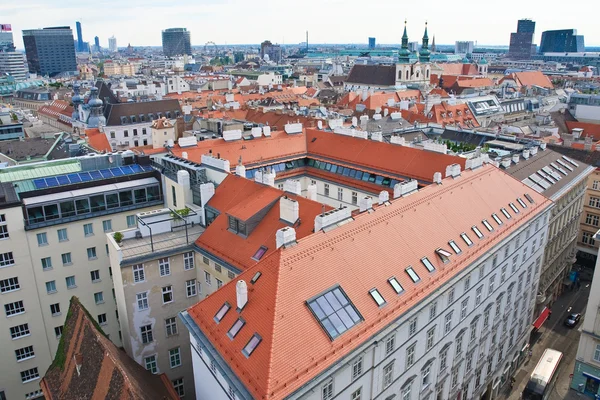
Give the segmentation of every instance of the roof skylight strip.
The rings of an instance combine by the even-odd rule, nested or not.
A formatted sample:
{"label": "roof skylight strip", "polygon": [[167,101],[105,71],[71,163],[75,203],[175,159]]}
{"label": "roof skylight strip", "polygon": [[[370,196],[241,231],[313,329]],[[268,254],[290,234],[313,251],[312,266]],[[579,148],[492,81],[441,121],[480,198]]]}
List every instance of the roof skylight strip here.
{"label": "roof skylight strip", "polygon": [[532,197],[528,194],[526,194],[528,193],[524,194],[524,197],[530,202],[528,203],[534,204],[535,202]]}
{"label": "roof skylight strip", "polygon": [[527,208],[527,206],[524,201],[520,198],[517,198],[518,203],[520,204],[522,208]]}
{"label": "roof skylight strip", "polygon": [[374,288],[369,291],[369,292],[371,296],[376,303],[379,307],[384,306],[386,303],[386,301],[376,288]]}
{"label": "roof skylight strip", "polygon": [[218,311],[214,317],[215,322],[220,323],[220,322],[231,308],[231,305],[227,302],[225,302],[221,308]]}
{"label": "roof skylight strip", "polygon": [[403,292],[404,290],[400,283],[398,282],[397,278],[393,277],[392,277],[387,280],[397,294],[399,294]]}
{"label": "roof skylight strip", "polygon": [[473,245],[473,243],[472,241],[465,232],[464,232],[460,234],[461,237],[469,247]]}
{"label": "roof skylight strip", "polygon": [[471,228],[476,235],[479,239],[482,239],[484,236],[477,226],[473,225],[472,228]]}
{"label": "roof skylight strip", "polygon": [[557,159],[556,162],[563,167],[567,169],[571,172],[573,171],[573,168],[562,161],[563,160]]}
{"label": "roof skylight strip", "polygon": [[563,155],[562,158],[572,165],[576,167],[579,167],[579,164],[578,164],[571,159]]}
{"label": "roof skylight strip", "polygon": [[[427,257],[424,257],[420,260],[429,272],[433,272],[436,270],[434,266],[431,262]],[[441,249],[436,250],[436,252],[438,252],[447,257],[451,256],[451,253]],[[449,258],[447,261],[443,261],[445,262],[449,261]]]}
{"label": "roof skylight strip", "polygon": [[512,203],[509,203],[510,208],[516,213],[520,213],[520,212],[514,203],[510,202]]}
{"label": "roof skylight strip", "polygon": [[508,211],[504,208],[501,208],[501,211],[503,214],[507,219],[511,219],[512,218]]}
{"label": "roof skylight strip", "polygon": [[502,225],[503,223],[499,217],[495,212],[494,214],[493,212],[492,217],[498,225]]}
{"label": "roof skylight strip", "polygon": [[448,243],[452,249],[455,253],[456,254],[460,254],[462,251],[458,245],[456,244],[454,240],[450,240]]}
{"label": "roof skylight strip", "polygon": [[410,266],[405,269],[406,272],[414,283],[416,283],[420,281],[421,280],[417,273],[416,273],[412,267],[413,266]]}
{"label": "roof skylight strip", "polygon": [[492,232],[494,230],[490,223],[485,219],[483,220],[482,221],[483,224],[489,232]]}

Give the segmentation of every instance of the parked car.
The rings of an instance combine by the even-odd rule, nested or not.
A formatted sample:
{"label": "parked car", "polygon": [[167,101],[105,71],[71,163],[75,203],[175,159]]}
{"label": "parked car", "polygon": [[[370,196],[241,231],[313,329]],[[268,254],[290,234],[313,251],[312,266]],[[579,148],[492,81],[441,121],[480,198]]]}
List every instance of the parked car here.
{"label": "parked car", "polygon": [[577,313],[573,313],[569,315],[568,315],[564,323],[565,325],[566,326],[571,328],[576,326],[579,322],[581,318],[581,314]]}

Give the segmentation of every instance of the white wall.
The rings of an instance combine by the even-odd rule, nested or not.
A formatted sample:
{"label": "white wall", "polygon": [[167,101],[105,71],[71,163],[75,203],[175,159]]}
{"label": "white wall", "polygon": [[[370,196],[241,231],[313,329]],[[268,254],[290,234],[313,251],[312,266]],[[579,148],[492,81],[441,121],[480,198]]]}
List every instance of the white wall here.
{"label": "white wall", "polygon": [[190,334],[190,340],[192,351],[192,358],[195,382],[196,398],[198,400],[231,400],[231,398],[228,394],[228,386],[218,371],[214,374],[210,368],[210,359],[206,353],[200,349],[200,347],[193,337]]}
{"label": "white wall", "polygon": [[575,110],[575,118],[579,120],[600,121],[600,106],[594,106],[577,104]]}

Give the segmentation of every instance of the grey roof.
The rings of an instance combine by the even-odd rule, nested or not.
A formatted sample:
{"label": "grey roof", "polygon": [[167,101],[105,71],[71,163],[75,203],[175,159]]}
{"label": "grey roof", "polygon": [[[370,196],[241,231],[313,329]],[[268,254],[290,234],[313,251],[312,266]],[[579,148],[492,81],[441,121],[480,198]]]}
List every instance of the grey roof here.
{"label": "grey roof", "polygon": [[442,140],[450,140],[451,142],[462,143],[466,143],[477,146],[481,146],[487,141],[491,140],[491,138],[486,136],[468,132],[449,129],[445,129],[441,136]]}
{"label": "grey roof", "polygon": [[576,149],[559,145],[548,145],[548,147],[555,151],[572,159],[578,161],[591,165],[597,168],[600,168],[600,151],[591,151],[580,149]]}
{"label": "grey roof", "polygon": [[111,89],[111,84],[100,80],[96,82],[96,88],[98,88],[98,98],[104,102],[105,108],[107,104],[114,104],[118,103],[118,99],[114,94]]}
{"label": "grey roof", "polygon": [[[164,117],[167,111],[172,114],[171,118],[175,118],[178,112],[179,116],[182,112],[178,99],[166,99],[154,101],[108,104],[105,107],[105,115],[107,122],[107,126],[114,126],[131,124],[130,117],[135,116],[137,121],[140,115],[148,116],[148,114],[154,114],[154,119],[158,118],[157,113],[161,113]],[[122,120],[124,116],[125,121]]]}
{"label": "grey roof", "polygon": [[11,182],[0,183],[0,209],[18,205],[20,204],[20,201]]}
{"label": "grey roof", "polygon": [[19,140],[0,141],[0,153],[1,153],[16,161],[22,161],[27,159],[27,157],[34,159],[42,157],[46,155],[55,143],[54,139],[32,138],[21,141]]}
{"label": "grey roof", "polygon": [[[538,184],[538,189],[532,187],[547,197],[554,200],[559,197],[561,190],[567,186],[572,185],[582,179],[581,174],[586,171],[591,172],[594,168],[582,162],[576,161],[577,166],[573,165],[563,158],[563,154],[547,149],[545,150],[538,150],[537,154],[526,160],[520,157],[518,164],[511,163],[510,167],[506,168],[505,172],[529,186],[534,182],[541,179],[549,187],[544,190],[538,190],[542,188]],[[543,170],[545,166],[562,178],[556,182],[551,184],[536,172]],[[566,172],[566,175],[554,169],[551,164],[556,165]],[[561,164],[565,164],[572,169],[564,168]]]}
{"label": "grey roof", "polygon": [[346,80],[346,83],[353,84],[358,84],[378,86],[394,86],[396,81],[396,65],[354,65],[349,74]]}

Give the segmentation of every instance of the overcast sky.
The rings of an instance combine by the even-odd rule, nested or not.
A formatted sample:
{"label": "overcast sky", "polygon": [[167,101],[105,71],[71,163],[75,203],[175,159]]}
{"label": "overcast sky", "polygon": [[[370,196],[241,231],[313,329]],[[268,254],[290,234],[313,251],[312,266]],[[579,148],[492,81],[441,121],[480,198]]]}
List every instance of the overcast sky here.
{"label": "overcast sky", "polygon": [[426,19],[428,21],[430,38],[435,35],[437,44],[452,44],[457,40],[474,40],[480,45],[508,45],[510,33],[516,30],[517,19],[530,18],[536,21],[535,43],[539,44],[542,30],[574,28],[585,37],[586,46],[600,45],[600,30],[597,24],[596,2],[592,0],[580,0],[572,12],[567,9],[571,3],[557,0],[538,1],[508,0],[497,2],[466,0],[455,2],[436,0],[405,2],[394,0],[307,0],[292,3],[287,0],[181,0],[173,2],[166,0],[104,0],[96,1],[74,0],[0,0],[0,24],[12,24],[16,48],[23,48],[21,29],[27,29],[68,25],[75,31],[75,21],[82,21],[84,40],[93,43],[94,36],[99,36],[101,46],[108,47],[108,37],[115,35],[119,48],[129,43],[133,46],[161,46],[161,29],[173,27],[184,27],[191,31],[192,45],[203,45],[210,40],[219,44],[247,44],[258,43],[267,39],[277,43],[296,44],[305,40],[305,32],[309,30],[309,43],[367,43],[367,37],[374,36],[379,44],[400,43],[404,19],[408,19],[408,33],[411,41],[420,40]]}

